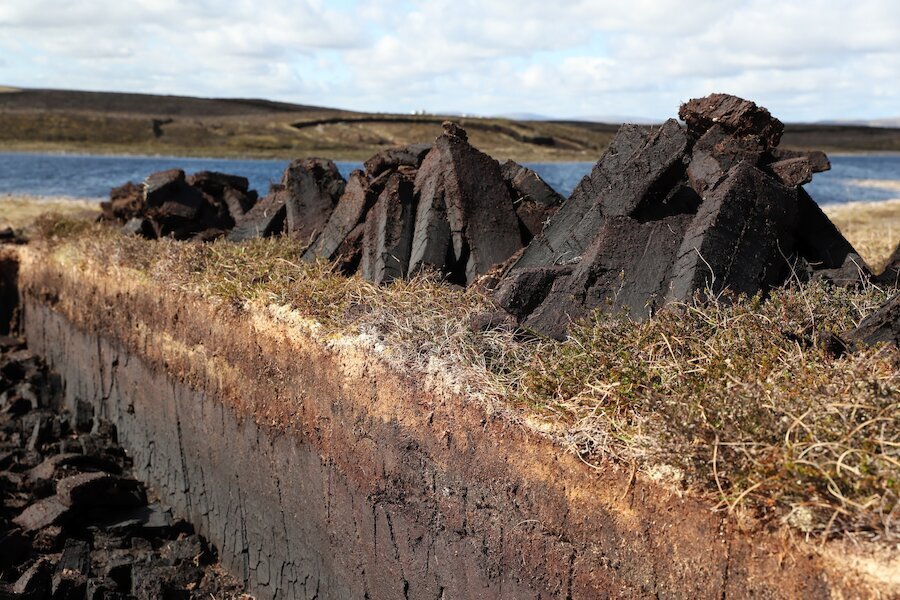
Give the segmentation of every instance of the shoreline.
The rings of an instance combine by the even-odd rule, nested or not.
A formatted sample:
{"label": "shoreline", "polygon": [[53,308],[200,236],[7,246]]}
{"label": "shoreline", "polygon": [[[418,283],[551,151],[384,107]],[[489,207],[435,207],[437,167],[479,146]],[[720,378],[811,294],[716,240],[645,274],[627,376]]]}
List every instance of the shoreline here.
{"label": "shoreline", "polygon": [[[168,154],[126,153],[119,153],[98,151],[94,152],[77,150],[16,150],[0,149],[0,155],[39,156],[55,156],[78,157],[106,158],[153,159],[171,159],[208,160],[232,160],[265,162],[287,160],[291,160],[291,158],[272,157],[268,158],[240,155],[208,155]],[[332,159],[336,162],[361,162],[354,159],[339,159]]]}
{"label": "shoreline", "polygon": [[109,199],[107,197],[85,197],[61,195],[41,195],[29,193],[0,192],[0,202],[31,202],[39,204],[48,204],[70,202],[98,203]]}

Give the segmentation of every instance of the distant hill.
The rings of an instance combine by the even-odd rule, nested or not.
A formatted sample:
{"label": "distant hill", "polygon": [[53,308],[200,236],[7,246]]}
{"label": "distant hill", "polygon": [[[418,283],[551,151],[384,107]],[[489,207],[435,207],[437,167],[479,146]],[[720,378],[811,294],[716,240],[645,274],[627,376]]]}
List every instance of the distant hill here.
{"label": "distant hill", "polygon": [[146,94],[34,89],[0,88],[0,110],[84,111],[117,114],[137,114],[171,116],[229,116],[313,111],[320,112],[333,110],[319,107],[300,105],[257,99],[222,99]]}
{"label": "distant hill", "polygon": [[554,120],[554,118],[549,116],[535,113],[525,112],[515,112],[513,113],[506,113],[494,116],[495,118],[526,121],[547,121]]}
{"label": "distant hill", "polygon": [[365,113],[256,99],[225,99],[139,94],[39,89],[25,89],[0,92],[0,150],[26,151],[67,151],[120,154],[154,154],[276,158],[311,156],[353,160],[365,159],[384,147],[433,140],[441,131],[441,122],[449,116],[467,128],[474,144],[497,158],[513,158],[524,161],[595,161],[611,139],[616,129],[590,128],[563,123],[535,122],[450,115],[419,114],[413,115]]}
{"label": "distant hill", "polygon": [[[510,114],[518,118],[485,118],[454,115],[365,113],[257,99],[224,99],[158,95],[0,87],[0,150],[275,158],[318,156],[336,159],[363,160],[386,146],[430,141],[441,132],[440,123],[451,117],[468,130],[472,144],[499,159],[511,158],[521,161],[596,162],[623,122],[650,121],[631,117],[599,116],[587,120],[553,119],[530,113]],[[788,124],[783,143],[791,148],[815,148],[831,152],[900,151],[900,129],[858,125]]]}
{"label": "distant hill", "polygon": [[871,120],[867,124],[871,126],[883,127],[896,128],[900,128],[900,117],[895,117],[891,118],[883,118]]}
{"label": "distant hill", "polygon": [[782,144],[787,147],[807,149],[819,149],[828,152],[900,152],[900,128],[876,127],[861,125],[842,125],[796,124],[788,123],[785,127],[785,132],[782,139]]}

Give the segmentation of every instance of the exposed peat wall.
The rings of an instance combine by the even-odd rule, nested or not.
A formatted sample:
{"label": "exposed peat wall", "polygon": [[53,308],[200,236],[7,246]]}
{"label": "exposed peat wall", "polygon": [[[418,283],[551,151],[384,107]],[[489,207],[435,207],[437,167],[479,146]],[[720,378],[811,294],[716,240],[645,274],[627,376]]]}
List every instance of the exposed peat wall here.
{"label": "exposed peat wall", "polygon": [[195,297],[159,289],[125,274],[108,275],[49,260],[25,249],[18,271],[28,343],[64,378],[66,401],[87,400],[118,427],[120,439],[133,455],[136,472],[158,491],[161,499],[219,548],[220,560],[260,598],[405,598],[802,597],[876,597],[886,589],[854,568],[849,554],[838,555],[832,543],[822,551],[783,532],[742,530],[735,519],[686,494],[678,494],[624,468],[592,469],[548,440],[501,414],[489,415],[481,402],[447,390],[426,375],[401,372],[361,340],[325,340],[315,335],[315,326],[279,307],[220,307]]}

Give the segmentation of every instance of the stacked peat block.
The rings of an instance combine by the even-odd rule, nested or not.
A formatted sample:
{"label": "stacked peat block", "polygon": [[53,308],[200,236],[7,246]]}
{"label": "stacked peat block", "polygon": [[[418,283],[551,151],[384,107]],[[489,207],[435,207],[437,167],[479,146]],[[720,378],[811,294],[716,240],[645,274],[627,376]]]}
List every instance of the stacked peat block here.
{"label": "stacked peat block", "polygon": [[314,239],[322,230],[344,190],[346,183],[333,161],[311,158],[292,161],[283,174],[281,183],[271,186],[268,194],[249,210],[245,212],[227,236],[230,241],[242,241],[258,237],[265,237],[285,233],[304,241]]}
{"label": "stacked peat block", "polygon": [[191,239],[208,240],[219,237],[239,223],[256,202],[257,198],[256,192],[248,190],[249,182],[243,177],[208,171],[200,172],[188,177],[179,168],[151,174],[140,186],[130,182],[112,190],[110,201],[102,203],[101,220],[122,223],[125,232],[151,238],[170,237],[181,240]]}
{"label": "stacked peat block", "polygon": [[495,292],[499,304],[527,328],[561,340],[571,322],[598,310],[613,313],[625,312],[635,319],[644,319],[666,303],[690,300],[697,291],[757,294],[783,284],[790,278],[819,278],[850,286],[871,275],[862,260],[802,187],[817,172],[831,168],[824,153],[794,153],[777,148],[784,126],[763,108],[734,96],[716,94],[687,102],[678,113],[686,126],[672,120],[653,130],[631,125],[623,126],[604,155],[542,231],[516,260]]}
{"label": "stacked peat block", "polygon": [[125,222],[143,215],[144,199],[144,191],[142,185],[130,181],[125,184],[111,190],[109,201],[101,203],[103,221],[114,221]]}
{"label": "stacked peat block", "polygon": [[446,122],[443,133],[430,145],[415,145],[385,150],[365,162],[365,171],[354,171],[334,211],[303,257],[308,261],[320,258],[339,261],[345,273],[359,272],[366,280],[381,283],[408,277],[424,270],[436,271],[451,282],[465,285],[511,257],[539,231],[563,200],[532,171],[510,162],[503,166],[468,143],[466,132],[454,123]]}
{"label": "stacked peat block", "polygon": [[[330,216],[303,256],[306,261],[321,259],[336,260],[342,272],[349,275],[360,270],[373,281],[383,282],[406,275],[410,247],[404,236],[409,228],[414,209],[412,185],[417,170],[431,146],[420,144],[386,149],[364,162],[364,170],[356,170],[351,173],[343,192]],[[385,250],[383,254],[376,255],[372,249],[377,245]]]}
{"label": "stacked peat block", "polygon": [[564,201],[534,172],[509,160],[503,165],[469,145],[465,130],[449,121],[433,144],[417,144],[386,149],[368,160],[345,181],[332,161],[314,158],[294,160],[287,168],[279,184],[272,185],[267,195],[259,200],[244,178],[206,171],[187,178],[180,169],[151,174],[141,187],[131,183],[113,190],[110,201],[103,203],[103,220],[124,224],[124,232],[152,238],[168,237],[206,241],[222,236],[234,242],[284,234],[305,242],[304,260],[335,260],[344,274],[358,273],[377,284],[408,277],[425,269],[436,271],[453,283],[467,284],[512,256],[541,231],[544,223]]}

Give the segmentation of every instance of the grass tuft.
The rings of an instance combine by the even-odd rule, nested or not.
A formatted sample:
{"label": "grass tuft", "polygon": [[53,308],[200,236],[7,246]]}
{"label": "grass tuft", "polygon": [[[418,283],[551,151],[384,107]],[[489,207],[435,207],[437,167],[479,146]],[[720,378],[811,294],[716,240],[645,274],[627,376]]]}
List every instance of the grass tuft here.
{"label": "grass tuft", "polygon": [[639,324],[599,315],[575,328],[567,342],[546,345],[523,367],[526,374],[518,391],[519,401],[566,424],[565,442],[588,461],[611,457],[634,463],[646,471],[666,472],[675,483],[718,494],[721,508],[750,507],[762,518],[781,517],[811,532],[857,531],[895,538],[900,482],[900,352],[888,346],[868,348],[837,358],[817,337],[817,332],[841,332],[854,326],[889,296],[875,287],[853,292],[815,284],[776,291],[765,303],[758,298],[738,298],[734,303],[700,302],[670,307],[649,321]]}

